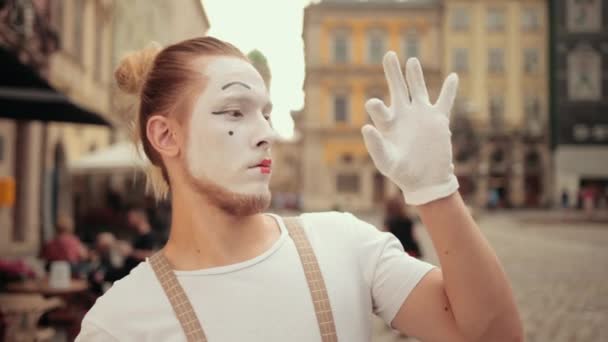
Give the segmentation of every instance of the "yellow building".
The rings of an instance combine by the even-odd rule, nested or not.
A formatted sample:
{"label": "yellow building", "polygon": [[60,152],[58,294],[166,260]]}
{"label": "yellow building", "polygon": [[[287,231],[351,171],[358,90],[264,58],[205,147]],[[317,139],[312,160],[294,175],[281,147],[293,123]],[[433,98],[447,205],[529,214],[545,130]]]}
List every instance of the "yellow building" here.
{"label": "yellow building", "polygon": [[305,210],[370,210],[382,205],[385,198],[395,192],[396,188],[377,171],[368,154],[359,129],[369,120],[363,105],[368,98],[375,97],[390,101],[382,67],[382,58],[387,49],[396,51],[404,64],[407,57],[419,57],[423,66],[431,96],[435,96],[440,88],[441,76],[440,10],[439,1],[393,2],[367,2],[326,0],[309,6],[305,9],[303,33],[305,49],[306,77],[304,84],[305,99],[304,108],[297,121],[297,129],[301,132],[303,206]]}
{"label": "yellow building", "polygon": [[[490,1],[468,0],[445,0],[443,4],[443,55],[442,64],[443,74],[453,71],[460,75],[459,93],[453,115],[456,120],[467,120],[477,138],[463,141],[455,137],[455,149],[456,171],[461,181],[461,191],[479,206],[486,205],[490,197],[498,196],[502,206],[537,206],[546,204],[550,192],[548,138],[548,22],[546,0],[494,0]],[[462,132],[454,131],[455,136]]]}

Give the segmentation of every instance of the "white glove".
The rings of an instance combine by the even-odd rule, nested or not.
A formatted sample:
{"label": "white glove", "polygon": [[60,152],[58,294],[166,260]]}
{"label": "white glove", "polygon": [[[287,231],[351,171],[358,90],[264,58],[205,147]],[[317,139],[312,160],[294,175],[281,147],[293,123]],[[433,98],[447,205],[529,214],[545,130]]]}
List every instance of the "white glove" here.
{"label": "white glove", "polygon": [[373,98],[367,101],[365,106],[375,126],[366,125],[361,129],[366,146],[378,170],[398,185],[404,193],[407,204],[420,205],[448,196],[457,191],[459,184],[453,172],[451,137],[448,117],[456,95],[458,84],[458,76],[453,73],[446,78],[437,101],[434,105],[430,103],[420,63],[416,58],[410,58],[406,65],[407,85],[404,79],[397,55],[391,51],[384,56],[383,65],[390,92],[391,106],[387,107],[381,100]]}

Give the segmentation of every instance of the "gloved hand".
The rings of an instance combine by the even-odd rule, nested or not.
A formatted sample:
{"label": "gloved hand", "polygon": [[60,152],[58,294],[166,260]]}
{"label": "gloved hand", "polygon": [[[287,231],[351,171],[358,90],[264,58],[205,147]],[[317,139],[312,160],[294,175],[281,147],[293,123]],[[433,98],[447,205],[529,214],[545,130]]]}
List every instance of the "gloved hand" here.
{"label": "gloved hand", "polygon": [[436,104],[430,103],[420,63],[416,58],[410,58],[406,65],[406,83],[403,76],[397,55],[391,51],[384,56],[383,65],[390,92],[391,104],[389,108],[379,99],[371,99],[366,102],[365,106],[375,126],[366,125],[361,129],[366,146],[378,170],[398,185],[404,193],[406,202],[415,205],[421,205],[449,195],[457,191],[459,185],[454,173],[452,158],[451,133],[449,127],[449,114],[457,92],[458,78],[453,72],[446,78]]}

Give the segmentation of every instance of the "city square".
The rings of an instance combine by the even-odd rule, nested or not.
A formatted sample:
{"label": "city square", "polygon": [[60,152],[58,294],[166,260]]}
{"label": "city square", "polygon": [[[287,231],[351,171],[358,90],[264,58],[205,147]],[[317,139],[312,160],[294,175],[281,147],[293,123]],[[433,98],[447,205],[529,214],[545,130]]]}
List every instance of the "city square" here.
{"label": "city square", "polygon": [[[511,281],[523,321],[527,342],[594,342],[605,341],[608,337],[608,285],[606,281],[606,271],[608,267],[608,223],[574,223],[562,224],[558,222],[544,223],[530,223],[526,220],[531,213],[507,212],[482,214],[478,222],[480,227],[501,260]],[[425,259],[436,265],[438,261],[431,243],[423,227],[419,225],[416,229],[416,233],[424,247]],[[404,341],[415,340],[402,338],[385,328],[383,323],[377,320],[375,342]],[[363,217],[372,224],[380,220],[372,216]],[[538,212],[531,215],[537,217],[552,215],[547,213]]]}

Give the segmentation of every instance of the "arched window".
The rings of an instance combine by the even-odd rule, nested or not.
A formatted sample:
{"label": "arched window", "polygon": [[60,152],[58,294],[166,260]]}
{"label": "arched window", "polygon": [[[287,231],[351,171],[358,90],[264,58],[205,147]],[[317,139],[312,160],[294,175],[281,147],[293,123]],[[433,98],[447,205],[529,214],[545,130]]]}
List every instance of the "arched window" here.
{"label": "arched window", "polygon": [[421,54],[420,51],[420,40],[418,31],[414,28],[407,31],[404,35],[403,40],[403,52],[406,57],[407,58],[415,57],[419,59]]}
{"label": "arched window", "polygon": [[368,32],[367,43],[367,59],[368,63],[373,64],[381,64],[382,62],[383,56],[386,50],[386,34],[384,30],[378,29],[373,29]]}
{"label": "arched window", "polygon": [[348,63],[350,60],[350,35],[348,30],[344,29],[340,29],[333,32],[332,43],[332,61],[335,63]]}

